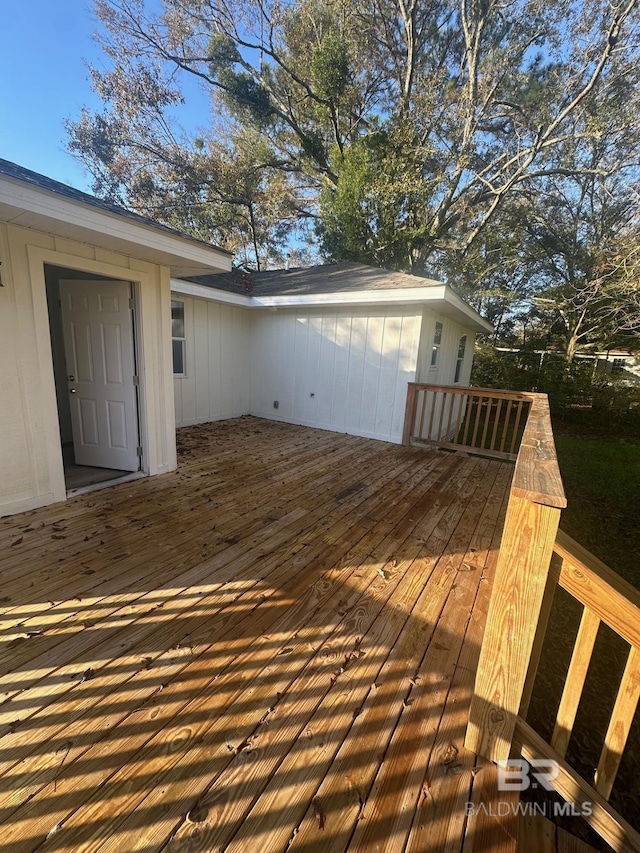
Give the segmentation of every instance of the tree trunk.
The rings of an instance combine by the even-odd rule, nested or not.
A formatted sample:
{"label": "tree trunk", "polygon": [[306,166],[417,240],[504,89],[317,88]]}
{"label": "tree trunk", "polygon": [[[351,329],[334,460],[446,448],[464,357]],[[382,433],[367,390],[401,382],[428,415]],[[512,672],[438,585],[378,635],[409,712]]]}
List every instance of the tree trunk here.
{"label": "tree trunk", "polygon": [[566,349],[566,354],[568,366],[572,365],[578,346],[578,337],[577,330],[574,330],[571,334],[568,341]]}

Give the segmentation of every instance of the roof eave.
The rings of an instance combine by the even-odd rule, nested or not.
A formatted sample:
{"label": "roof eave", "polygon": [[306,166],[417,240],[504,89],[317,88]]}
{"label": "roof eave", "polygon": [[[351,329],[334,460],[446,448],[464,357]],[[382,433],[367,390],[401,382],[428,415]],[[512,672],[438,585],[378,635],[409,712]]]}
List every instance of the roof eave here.
{"label": "roof eave", "polygon": [[467,327],[479,333],[489,333],[493,331],[493,326],[464,301],[447,285],[441,284],[424,287],[368,291],[346,291],[324,294],[258,296],[237,294],[220,289],[173,279],[171,285],[174,292],[214,301],[227,303],[255,309],[264,308],[319,306],[331,307],[351,305],[415,304],[431,306],[440,312],[451,317]]}
{"label": "roof eave", "polygon": [[39,188],[8,176],[0,176],[0,220],[9,224],[93,245],[143,260],[168,266],[174,276],[180,277],[232,270],[232,253],[192,241],[188,238],[93,206],[85,202],[67,198],[48,189]]}
{"label": "roof eave", "polygon": [[493,333],[494,327],[492,323],[483,317],[457,294],[451,287],[446,286],[446,292],[445,296],[447,303],[453,307],[457,312],[461,312],[465,317],[469,327],[478,333],[485,334]]}

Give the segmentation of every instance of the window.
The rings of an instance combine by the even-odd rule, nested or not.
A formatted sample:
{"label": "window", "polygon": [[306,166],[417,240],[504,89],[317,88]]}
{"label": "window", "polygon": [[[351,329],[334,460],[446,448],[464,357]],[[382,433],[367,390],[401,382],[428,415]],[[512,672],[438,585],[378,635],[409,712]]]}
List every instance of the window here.
{"label": "window", "polygon": [[433,368],[437,367],[442,338],[443,324],[440,322],[436,322],[432,349],[430,366]]}
{"label": "window", "polygon": [[186,375],[185,336],[184,309],[184,301],[172,300],[171,305],[172,339],[173,365],[173,374],[180,376]]}
{"label": "window", "polygon": [[460,338],[455,371],[454,383],[459,383],[461,376],[464,362],[467,338],[467,336],[465,335]]}

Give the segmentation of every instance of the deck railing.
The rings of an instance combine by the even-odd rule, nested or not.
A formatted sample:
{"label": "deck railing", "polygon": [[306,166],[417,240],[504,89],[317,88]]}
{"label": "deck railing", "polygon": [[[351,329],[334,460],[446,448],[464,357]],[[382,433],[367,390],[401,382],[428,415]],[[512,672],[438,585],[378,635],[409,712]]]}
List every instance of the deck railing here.
{"label": "deck railing", "polygon": [[[547,395],[412,383],[409,387],[403,442],[407,444],[425,444],[516,461],[470,710],[465,745],[476,754],[493,761],[503,761],[520,751],[525,759],[555,759],[559,770],[553,785],[568,802],[590,801],[594,811],[586,819],[616,851],[640,851],[640,836],[608,803],[640,692],[640,594],[558,529],[561,510],[566,503],[555,451]],[[629,656],[610,721],[593,785],[574,771],[564,760],[599,622],[609,624],[630,646]],[[558,712],[555,730],[550,743],[546,743],[525,720],[554,592],[558,583],[582,603],[584,612]]]}
{"label": "deck railing", "polygon": [[403,438],[403,444],[422,444],[467,451],[495,458],[515,461],[531,403],[537,395],[523,392],[514,392],[489,389],[409,383]]}
{"label": "deck railing", "polygon": [[[559,771],[553,785],[567,801],[591,803],[591,814],[584,817],[615,851],[640,851],[640,836],[608,802],[623,755],[640,696],[640,593],[603,563],[562,531],[558,531],[551,562],[550,581],[515,728],[514,740],[526,760],[542,759],[555,761]],[[626,642],[628,649],[626,663],[609,721],[595,774],[591,781],[584,779],[566,762],[565,758],[579,706],[600,623],[605,623]],[[550,742],[544,741],[525,720],[551,602],[556,585],[561,586],[584,607]]]}

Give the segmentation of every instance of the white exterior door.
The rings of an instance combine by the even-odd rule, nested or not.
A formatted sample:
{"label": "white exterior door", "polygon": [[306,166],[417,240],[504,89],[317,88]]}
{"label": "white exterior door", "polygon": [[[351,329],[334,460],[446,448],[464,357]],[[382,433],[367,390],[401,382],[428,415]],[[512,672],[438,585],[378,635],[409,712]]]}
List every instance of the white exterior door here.
{"label": "white exterior door", "polygon": [[130,303],[131,285],[125,281],[61,280],[60,287],[68,387],[76,464],[136,472],[140,467],[137,408],[132,308]]}

